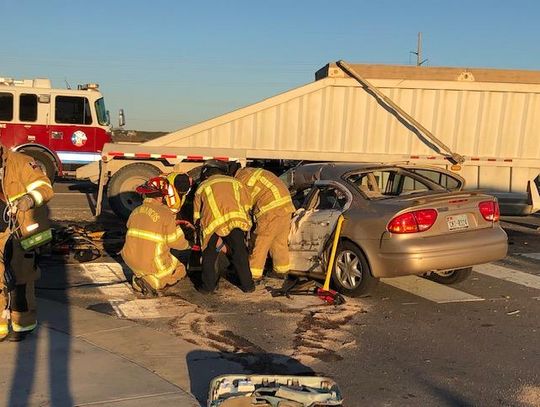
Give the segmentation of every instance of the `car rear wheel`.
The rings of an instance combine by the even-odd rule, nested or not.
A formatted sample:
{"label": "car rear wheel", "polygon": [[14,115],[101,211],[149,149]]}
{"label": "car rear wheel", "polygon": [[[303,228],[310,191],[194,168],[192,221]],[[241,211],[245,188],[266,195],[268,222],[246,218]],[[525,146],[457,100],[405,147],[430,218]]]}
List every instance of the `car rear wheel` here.
{"label": "car rear wheel", "polygon": [[347,296],[356,297],[367,295],[378,283],[378,279],[372,276],[368,262],[361,250],[355,244],[345,241],[340,243],[336,252],[336,256],[332,276],[332,280],[335,287],[339,292]]}
{"label": "car rear wheel", "polygon": [[455,284],[461,282],[465,280],[470,276],[472,271],[472,266],[467,268],[457,269],[445,271],[437,272],[433,272],[426,276],[426,278],[432,281],[443,284]]}

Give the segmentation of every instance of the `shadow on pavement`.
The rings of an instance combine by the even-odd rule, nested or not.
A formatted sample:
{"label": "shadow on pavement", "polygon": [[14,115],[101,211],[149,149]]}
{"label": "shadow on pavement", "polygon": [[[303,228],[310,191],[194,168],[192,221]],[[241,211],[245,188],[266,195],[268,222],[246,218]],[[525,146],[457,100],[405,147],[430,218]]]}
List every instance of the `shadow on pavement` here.
{"label": "shadow on pavement", "polygon": [[[47,368],[49,389],[49,400],[51,406],[72,406],[73,402],[69,379],[70,373],[71,337],[54,335],[55,333],[43,327],[49,324],[47,320],[38,308],[37,313],[38,328],[21,342],[17,343],[15,366],[9,391],[9,406],[26,406],[32,404],[32,392],[37,378],[38,370],[45,366],[38,366],[37,361],[45,359],[48,364]],[[56,265],[53,277],[55,282],[54,286],[47,289],[47,291],[54,291],[54,300],[69,304],[66,291],[67,281],[67,267],[62,257],[55,258]],[[69,307],[61,307],[59,312],[54,316],[55,322],[60,322],[69,329],[71,321]],[[39,273],[39,266],[44,257],[46,248],[37,248],[36,253],[36,262]],[[37,348],[39,337],[47,335],[47,344],[45,348]],[[45,291],[40,288],[40,282],[38,279],[35,284],[36,295],[40,296]],[[46,352],[48,353],[44,359],[38,352],[42,354]],[[63,342],[65,337],[65,343],[55,343],[60,340]]]}
{"label": "shadow on pavement", "polygon": [[315,372],[309,367],[304,365],[295,359],[284,355],[271,353],[241,353],[221,352],[200,350],[190,352],[186,357],[191,387],[190,392],[195,396],[202,406],[206,406],[210,382],[214,378],[221,375],[230,374],[259,374],[302,375],[306,376],[315,375]]}

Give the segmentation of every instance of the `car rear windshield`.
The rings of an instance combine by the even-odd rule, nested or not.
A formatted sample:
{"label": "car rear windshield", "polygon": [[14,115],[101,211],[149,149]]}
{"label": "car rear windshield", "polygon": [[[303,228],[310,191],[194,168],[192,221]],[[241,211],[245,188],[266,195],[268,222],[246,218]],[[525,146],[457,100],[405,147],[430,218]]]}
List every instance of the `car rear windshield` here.
{"label": "car rear windshield", "polygon": [[410,174],[405,173],[401,171],[391,170],[379,170],[354,174],[347,177],[347,181],[351,183],[365,196],[369,199],[381,199],[400,196],[405,196],[420,193],[427,192],[431,190],[428,184],[421,181]]}

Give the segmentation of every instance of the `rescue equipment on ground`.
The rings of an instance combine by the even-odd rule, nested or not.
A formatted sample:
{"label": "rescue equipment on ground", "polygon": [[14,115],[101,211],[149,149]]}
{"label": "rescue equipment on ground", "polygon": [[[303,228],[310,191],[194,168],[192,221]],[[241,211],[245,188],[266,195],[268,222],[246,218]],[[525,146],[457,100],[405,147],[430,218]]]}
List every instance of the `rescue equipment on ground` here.
{"label": "rescue equipment on ground", "polygon": [[334,237],[327,266],[327,271],[324,284],[322,288],[317,288],[317,295],[326,302],[331,303],[335,302],[331,299],[337,295],[335,291],[330,289],[330,283],[333,269],[335,261],[335,257],[342,227],[344,219],[343,215],[340,215],[337,221],[336,228],[334,233]]}
{"label": "rescue equipment on ground", "polygon": [[102,251],[96,242],[103,239],[105,231],[92,232],[82,227],[75,225],[67,225],[69,226],[55,229],[52,235],[52,254],[72,255],[75,260],[81,263],[92,261],[102,256]]}
{"label": "rescue equipment on ground", "polygon": [[343,397],[337,383],[328,377],[303,376],[265,375],[223,375],[213,379],[210,385],[208,400],[208,407],[290,407],[308,407],[339,406],[343,405]]}
{"label": "rescue equipment on ground", "polygon": [[290,299],[294,296],[298,295],[315,296],[319,297],[321,300],[330,305],[340,305],[346,302],[345,298],[339,293],[332,289],[325,290],[321,284],[313,280],[291,276],[289,276],[284,282],[282,287],[278,288],[275,288],[267,286],[266,289],[271,293],[272,297],[284,296]]}
{"label": "rescue equipment on ground", "polygon": [[289,277],[284,282],[282,287],[277,289],[268,287],[267,288],[271,293],[273,297],[284,296],[291,299],[291,295],[317,295],[320,299],[329,304],[338,305],[345,303],[344,297],[334,290],[330,289],[330,285],[332,273],[335,261],[335,257],[344,219],[343,215],[340,215],[337,221],[336,227],[327,265],[327,270],[324,285],[311,280],[305,280],[295,277]]}

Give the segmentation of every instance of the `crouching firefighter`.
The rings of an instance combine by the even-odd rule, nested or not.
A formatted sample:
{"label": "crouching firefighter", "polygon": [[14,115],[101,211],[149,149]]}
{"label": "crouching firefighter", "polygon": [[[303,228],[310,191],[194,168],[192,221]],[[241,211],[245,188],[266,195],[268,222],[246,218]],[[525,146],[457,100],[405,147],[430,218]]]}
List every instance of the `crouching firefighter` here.
{"label": "crouching firefighter", "polygon": [[249,195],[239,180],[227,175],[229,168],[227,163],[217,160],[208,160],[203,167],[201,175],[201,183],[196,191],[194,199],[194,220],[200,231],[202,246],[202,283],[197,289],[203,293],[212,293],[216,289],[219,278],[219,273],[216,269],[216,263],[219,253],[225,244],[228,257],[239,281],[241,289],[245,292],[252,292],[256,289],[250,273],[248,252],[245,240],[246,234],[252,226],[247,213],[249,206]]}
{"label": "crouching firefighter", "polygon": [[2,290],[0,297],[0,340],[21,341],[37,327],[36,315],[35,282],[39,277],[36,265],[36,249],[52,239],[46,204],[54,195],[50,180],[38,164],[30,157],[10,150],[0,144],[1,166],[0,170],[1,198],[5,222],[0,233],[0,286]]}
{"label": "crouching firefighter", "polygon": [[279,275],[284,276],[289,272],[289,256],[288,239],[291,223],[291,216],[295,209],[289,192],[285,184],[275,175],[269,171],[259,168],[250,168],[246,167],[237,169],[235,175],[246,187],[251,197],[251,209],[256,225],[252,238],[252,252],[250,258],[250,268],[254,280],[259,280],[263,278],[263,272],[268,253],[271,257],[274,271]]}
{"label": "crouching firefighter", "polygon": [[163,176],[153,178],[137,188],[137,192],[143,195],[144,200],[142,205],[136,208],[131,214],[127,223],[128,230],[121,254],[123,259],[133,273],[132,286],[134,290],[146,296],[157,296],[159,292],[168,286],[172,286],[186,276],[185,266],[171,253],[171,249],[182,250],[188,249],[189,245],[181,228],[177,225],[175,212],[180,209],[181,204],[191,188],[191,180],[188,175],[175,173],[167,177]]}

